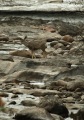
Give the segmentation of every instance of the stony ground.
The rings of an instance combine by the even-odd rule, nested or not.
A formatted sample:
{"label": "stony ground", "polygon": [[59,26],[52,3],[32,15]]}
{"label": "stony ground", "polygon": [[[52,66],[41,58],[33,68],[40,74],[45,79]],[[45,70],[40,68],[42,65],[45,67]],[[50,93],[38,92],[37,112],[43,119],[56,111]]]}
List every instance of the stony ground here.
{"label": "stony ground", "polygon": [[[84,35],[83,31],[84,27],[82,22],[73,23],[73,21],[69,22],[64,21],[56,19],[52,20],[45,16],[44,19],[38,17],[25,15],[21,16],[22,15],[2,15],[0,18],[0,94],[1,98],[5,102],[5,106],[1,99],[0,108],[0,119],[2,120],[13,119],[18,120],[29,119],[36,120],[34,119],[45,120],[61,120],[69,117],[68,112],[72,111],[76,111],[81,108],[84,104]],[[22,45],[20,39],[25,37],[23,36],[27,35],[29,40],[32,39],[45,39],[47,47],[46,50],[47,54],[47,58],[43,58],[41,50],[35,51],[36,58],[32,59],[32,55],[30,50],[26,46]],[[64,35],[68,35],[72,35],[73,39],[64,39]],[[34,116],[30,119],[29,116]],[[55,116],[58,114],[60,116]],[[37,112],[36,114],[35,109]],[[17,112],[22,111],[19,113]],[[24,115],[25,112],[25,117]]]}

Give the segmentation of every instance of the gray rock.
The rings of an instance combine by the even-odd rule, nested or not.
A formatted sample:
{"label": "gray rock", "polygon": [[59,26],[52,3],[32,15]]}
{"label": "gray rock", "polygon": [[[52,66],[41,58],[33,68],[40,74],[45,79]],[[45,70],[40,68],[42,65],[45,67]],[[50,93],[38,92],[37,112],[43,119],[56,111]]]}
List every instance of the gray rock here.
{"label": "gray rock", "polygon": [[64,120],[64,118],[56,114],[51,114],[55,119],[56,120]]}
{"label": "gray rock", "polygon": [[76,24],[75,22],[75,24],[68,22],[70,23],[66,22],[62,22],[58,24],[59,28],[58,29],[58,33],[63,36],[64,35],[69,35],[73,36],[80,35],[82,34],[84,29],[83,24],[84,23],[80,23]]}
{"label": "gray rock", "polygon": [[33,100],[23,100],[21,103],[22,105],[27,106],[36,106],[36,102]]}
{"label": "gray rock", "polygon": [[[8,10],[13,11],[11,10],[16,11],[22,11],[20,10],[29,11],[49,11],[47,12],[54,11],[84,11],[83,6],[83,1],[79,2],[76,2],[76,0],[73,1],[75,2],[72,1],[68,2],[65,0],[58,0],[60,1],[56,0],[45,0],[47,1],[39,0],[35,0],[37,1],[32,0],[28,1],[24,0],[25,1],[19,0],[15,1],[17,0],[13,1],[9,1],[1,2],[2,5],[6,5],[5,8],[5,10]],[[2,7],[4,6],[0,7],[0,10],[3,10],[4,7]],[[10,5],[9,7],[7,6]],[[67,7],[68,4],[68,9]],[[77,4],[74,4],[75,3]]]}
{"label": "gray rock", "polygon": [[49,112],[55,114],[57,114],[65,118],[68,117],[69,112],[65,105],[63,105],[63,103],[57,100],[59,99],[55,98],[52,94],[51,96],[49,95],[50,96],[45,96],[42,100],[42,97],[38,105],[38,106],[44,108]]}
{"label": "gray rock", "polygon": [[31,107],[27,108],[23,110],[16,114],[14,118],[16,119],[14,120],[54,120],[54,118],[49,114],[51,113],[48,113],[45,109],[37,107]]}
{"label": "gray rock", "polygon": [[73,81],[67,84],[67,89],[73,91],[77,89],[78,88],[80,88],[82,91],[84,88],[84,80],[79,81],[81,80],[76,80],[74,81]]}

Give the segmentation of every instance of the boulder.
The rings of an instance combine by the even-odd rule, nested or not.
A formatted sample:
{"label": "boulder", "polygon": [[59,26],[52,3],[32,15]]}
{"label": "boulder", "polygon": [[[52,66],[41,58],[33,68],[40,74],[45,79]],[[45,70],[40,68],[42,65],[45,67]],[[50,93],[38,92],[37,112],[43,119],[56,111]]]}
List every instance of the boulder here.
{"label": "boulder", "polygon": [[0,55],[0,60],[7,61],[9,61],[14,62],[13,57],[10,55]]}
{"label": "boulder", "polygon": [[64,35],[66,36],[63,36],[62,40],[64,40],[64,41],[72,43],[74,41],[73,37],[69,35]]}
{"label": "boulder", "polygon": [[82,34],[84,27],[83,29],[83,24],[81,23],[76,24],[72,23],[72,24],[69,22],[70,23],[66,22],[61,22],[63,23],[59,23],[58,26],[59,26],[58,29],[58,33],[63,36],[65,35],[69,35],[73,36],[80,35]]}
{"label": "boulder", "polygon": [[50,82],[52,83],[46,84],[46,86],[48,89],[54,89],[52,90],[59,88],[59,87],[63,87],[66,88],[67,86],[67,82],[62,80],[59,80],[55,81]]}
{"label": "boulder", "polygon": [[49,77],[49,75],[47,75],[44,73],[32,71],[25,70],[21,70],[21,71],[14,72],[13,74],[8,75],[4,77],[5,81],[11,82],[16,80],[21,81],[33,81],[31,80],[35,81],[39,80],[43,80],[46,76]]}
{"label": "boulder", "polygon": [[26,50],[16,50],[18,51],[10,52],[10,55],[14,56],[18,56],[25,57],[32,58],[32,55],[30,51]]}
{"label": "boulder", "polygon": [[75,102],[75,99],[72,97],[66,97],[68,98],[63,98],[63,102],[67,103],[71,103]]}
{"label": "boulder", "polygon": [[82,90],[84,89],[84,80],[76,80],[69,83],[68,81],[67,88],[67,89],[73,91],[79,88]]}
{"label": "boulder", "polygon": [[57,100],[57,98],[52,95],[51,96],[49,95],[50,96],[45,96],[43,99],[42,97],[38,105],[38,106],[44,108],[49,112],[55,114],[57,114],[65,118],[68,117],[69,112],[65,105],[61,102]]}
{"label": "boulder", "polygon": [[22,105],[27,106],[36,106],[36,102],[33,100],[23,100],[21,103]]}
{"label": "boulder", "polygon": [[55,119],[56,120],[64,120],[64,118],[56,114],[51,114]]}
{"label": "boulder", "polygon": [[34,107],[31,107],[24,109],[18,113],[16,114],[14,118],[16,119],[14,120],[54,120],[54,118],[50,115],[51,114],[44,109],[45,108]]}

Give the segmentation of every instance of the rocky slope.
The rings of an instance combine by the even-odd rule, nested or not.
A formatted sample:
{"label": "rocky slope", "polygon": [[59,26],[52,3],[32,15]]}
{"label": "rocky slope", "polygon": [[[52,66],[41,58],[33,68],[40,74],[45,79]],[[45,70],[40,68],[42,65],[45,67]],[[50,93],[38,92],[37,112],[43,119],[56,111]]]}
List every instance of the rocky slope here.
{"label": "rocky slope", "polygon": [[[12,14],[1,14],[0,19],[0,107],[0,120],[13,120],[11,119],[20,120],[27,119],[36,120],[34,119],[43,120],[62,120],[70,116],[69,112],[76,111],[81,108],[84,104],[84,70],[84,26],[83,19],[84,21],[83,13],[76,12],[74,17],[74,13],[59,13],[61,14],[55,13],[48,13],[28,14],[26,13],[25,15],[17,13],[16,15]],[[21,39],[27,34],[29,40],[40,39],[47,40],[46,44],[47,46],[46,50],[47,54],[47,58],[43,58],[42,52],[41,50],[35,51],[36,58],[32,60],[32,55],[30,50],[21,43]],[[79,120],[83,120],[80,117]]]}

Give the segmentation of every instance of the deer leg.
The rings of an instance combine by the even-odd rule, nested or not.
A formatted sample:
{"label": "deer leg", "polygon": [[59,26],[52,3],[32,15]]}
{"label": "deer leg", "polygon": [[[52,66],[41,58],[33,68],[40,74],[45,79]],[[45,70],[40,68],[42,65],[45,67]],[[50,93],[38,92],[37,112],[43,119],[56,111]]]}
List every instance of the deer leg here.
{"label": "deer leg", "polygon": [[32,59],[36,58],[35,53],[36,52],[32,51]]}
{"label": "deer leg", "polygon": [[43,54],[43,58],[47,58],[47,53],[48,52],[44,51],[41,53]]}

